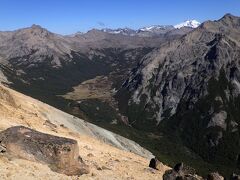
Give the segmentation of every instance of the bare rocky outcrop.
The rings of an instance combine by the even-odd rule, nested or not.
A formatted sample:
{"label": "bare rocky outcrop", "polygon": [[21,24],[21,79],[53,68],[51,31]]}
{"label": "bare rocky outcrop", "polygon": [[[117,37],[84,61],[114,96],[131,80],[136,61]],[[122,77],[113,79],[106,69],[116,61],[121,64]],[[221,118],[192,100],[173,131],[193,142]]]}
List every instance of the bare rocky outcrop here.
{"label": "bare rocky outcrop", "polygon": [[79,150],[77,142],[75,140],[51,135],[42,133],[26,127],[22,126],[15,126],[5,130],[0,133],[0,144],[8,154],[15,157],[48,164],[50,168],[54,171],[68,175],[80,175],[85,174],[89,172],[88,167],[83,161],[79,155]]}
{"label": "bare rocky outcrop", "polygon": [[195,174],[195,173],[192,169],[188,169],[190,168],[186,166],[186,167],[182,164],[184,163],[179,163],[175,165],[173,169],[169,170],[167,170],[163,176],[163,180],[180,180],[178,179],[187,180],[203,180],[203,178]]}
{"label": "bare rocky outcrop", "polygon": [[162,169],[163,165],[156,157],[154,158],[153,158],[150,160],[149,167],[154,169],[158,170]]}
{"label": "bare rocky outcrop", "polygon": [[223,178],[218,172],[214,172],[209,174],[208,173],[207,180],[224,180],[224,176]]}
{"label": "bare rocky outcrop", "polygon": [[1,86],[0,87],[0,99],[4,101],[5,103],[10,105],[14,107],[17,107],[16,103],[14,99],[11,95],[9,91]]}
{"label": "bare rocky outcrop", "polygon": [[230,178],[230,180],[240,180],[240,175],[233,173]]}

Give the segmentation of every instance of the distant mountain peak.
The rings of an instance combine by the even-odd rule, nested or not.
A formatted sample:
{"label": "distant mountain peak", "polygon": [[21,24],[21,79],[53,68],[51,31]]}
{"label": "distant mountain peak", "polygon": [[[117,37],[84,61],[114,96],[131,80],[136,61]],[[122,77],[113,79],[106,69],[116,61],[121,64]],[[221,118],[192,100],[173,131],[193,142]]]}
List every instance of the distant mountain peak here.
{"label": "distant mountain peak", "polygon": [[174,26],[175,28],[179,29],[183,27],[197,28],[201,23],[196,20],[187,20],[183,22]]}
{"label": "distant mountain peak", "polygon": [[223,17],[223,18],[232,17],[237,17],[235,16],[230,13],[226,13]]}
{"label": "distant mountain peak", "polygon": [[163,29],[171,29],[174,27],[170,25],[153,25],[151,26],[144,27],[139,29],[139,31],[151,31]]}
{"label": "distant mountain peak", "polygon": [[30,27],[25,29],[28,31],[30,30],[30,32],[36,35],[41,35],[39,34],[44,35],[46,36],[50,34],[51,32],[44,28],[39,25],[34,24]]}
{"label": "distant mountain peak", "polygon": [[43,29],[40,25],[34,24],[32,24],[31,28],[39,29]]}
{"label": "distant mountain peak", "polygon": [[233,26],[231,25],[238,26],[240,25],[240,18],[229,13],[228,13],[224,15],[219,21],[225,22],[224,23]]}

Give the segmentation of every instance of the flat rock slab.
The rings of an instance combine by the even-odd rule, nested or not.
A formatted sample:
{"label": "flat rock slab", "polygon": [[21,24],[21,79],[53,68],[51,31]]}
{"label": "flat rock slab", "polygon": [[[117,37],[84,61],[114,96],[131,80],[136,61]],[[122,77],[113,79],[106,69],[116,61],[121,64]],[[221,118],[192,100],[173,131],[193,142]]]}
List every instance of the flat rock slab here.
{"label": "flat rock slab", "polygon": [[22,126],[17,126],[6,129],[0,133],[0,145],[5,149],[7,153],[16,157],[26,159],[32,161],[44,163],[48,164],[50,168],[54,171],[68,175],[79,175],[84,174],[89,172],[88,167],[82,160],[79,154],[79,150],[78,146],[77,141],[72,139],[55,136],[39,132],[29,128]]}

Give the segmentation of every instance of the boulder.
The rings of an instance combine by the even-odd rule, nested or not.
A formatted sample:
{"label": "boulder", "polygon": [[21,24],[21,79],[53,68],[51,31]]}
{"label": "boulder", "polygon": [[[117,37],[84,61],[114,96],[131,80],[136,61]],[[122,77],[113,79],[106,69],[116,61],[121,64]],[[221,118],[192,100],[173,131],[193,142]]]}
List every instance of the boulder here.
{"label": "boulder", "polygon": [[234,173],[233,173],[230,178],[230,180],[240,180],[240,175],[238,175]]}
{"label": "boulder", "polygon": [[173,169],[177,172],[179,172],[183,170],[183,163],[182,162],[177,164],[176,164]]}
{"label": "boulder", "polygon": [[6,129],[0,133],[0,146],[3,147],[6,153],[17,158],[21,158],[32,161],[48,164],[50,168],[54,171],[68,175],[81,175],[89,172],[88,166],[85,164],[79,155],[79,150],[78,146],[77,141],[72,139],[45,134],[23,126],[17,126]]}
{"label": "boulder", "polygon": [[163,164],[155,157],[156,158],[152,158],[150,161],[149,166],[150,167],[154,169],[159,170],[162,168]]}
{"label": "boulder", "polygon": [[208,173],[207,180],[224,180],[224,176],[223,178],[218,172],[214,172],[209,174]]}
{"label": "boulder", "polygon": [[0,153],[5,153],[6,152],[6,148],[5,147],[0,145]]}
{"label": "boulder", "polygon": [[179,163],[177,164],[176,164],[172,170],[168,170],[164,173],[163,178],[163,180],[202,180],[203,178],[195,174],[195,170],[194,170],[191,168],[186,166],[186,167],[182,164],[184,163]]}

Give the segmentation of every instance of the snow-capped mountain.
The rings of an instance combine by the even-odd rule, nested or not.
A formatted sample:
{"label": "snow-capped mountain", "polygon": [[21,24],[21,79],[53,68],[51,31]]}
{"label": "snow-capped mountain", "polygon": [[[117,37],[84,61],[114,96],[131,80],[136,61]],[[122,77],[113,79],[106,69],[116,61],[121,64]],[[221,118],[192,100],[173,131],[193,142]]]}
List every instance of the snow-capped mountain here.
{"label": "snow-capped mountain", "polygon": [[108,28],[100,30],[106,33],[115,34],[117,34],[129,36],[149,36],[159,34],[164,34],[174,29],[174,26],[168,25],[152,25],[154,26],[149,26],[141,28],[136,30],[128,28],[108,29],[110,28]]}
{"label": "snow-capped mountain", "polygon": [[201,23],[196,20],[188,20],[186,21],[185,21],[181,23],[174,26],[174,28],[180,29],[180,28],[184,27],[197,28]]}
{"label": "snow-capped mountain", "polygon": [[143,32],[147,31],[150,32],[158,30],[162,30],[173,29],[174,27],[170,25],[154,25],[152,26],[144,27],[139,29],[138,31],[145,31]]}
{"label": "snow-capped mountain", "polygon": [[132,36],[149,37],[158,35],[162,35],[173,31],[177,29],[172,25],[153,25],[151,26],[142,27],[142,28],[136,30],[128,28],[123,28],[113,29],[107,28],[100,30],[103,32],[111,34],[119,35]]}
{"label": "snow-capped mountain", "polygon": [[[188,20],[186,21],[178,24],[174,26],[172,25],[155,25],[147,26],[137,29],[132,29],[127,27],[123,28],[118,28],[114,29],[108,28],[98,30],[106,33],[118,35],[133,36],[147,37],[151,36],[162,35],[168,33],[182,34],[186,33],[185,30],[183,30],[180,28],[185,27],[186,27],[190,29],[190,30],[199,26],[200,24],[201,23],[195,20]],[[72,36],[85,34],[86,33],[78,32],[73,35]],[[181,29],[181,31],[185,31],[183,33],[179,32],[180,30]],[[187,33],[189,31],[188,29]]]}
{"label": "snow-capped mountain", "polygon": [[111,33],[111,34],[115,34],[130,35],[135,35],[136,33],[136,31],[132,29],[128,28],[122,28],[112,29],[106,28],[101,30],[104,32]]}
{"label": "snow-capped mountain", "polygon": [[181,27],[193,28],[197,28],[200,24],[201,23],[196,20],[188,20],[186,21],[178,24],[174,26],[172,25],[157,25],[147,26],[136,30],[128,28],[122,28],[114,29],[106,28],[101,30],[101,31],[112,34],[117,34],[135,36],[135,35],[140,36],[147,36],[163,34],[171,32],[183,28]]}

